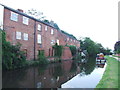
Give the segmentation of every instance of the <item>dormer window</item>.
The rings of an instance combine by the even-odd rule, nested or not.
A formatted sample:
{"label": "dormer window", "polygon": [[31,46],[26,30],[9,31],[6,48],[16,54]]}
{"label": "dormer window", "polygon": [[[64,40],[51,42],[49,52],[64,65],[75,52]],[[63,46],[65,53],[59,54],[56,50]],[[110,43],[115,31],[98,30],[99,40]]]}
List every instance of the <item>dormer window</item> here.
{"label": "dormer window", "polygon": [[18,21],[18,14],[13,12],[11,12],[11,16],[10,19],[14,21]]}
{"label": "dormer window", "polygon": [[29,20],[30,19],[24,16],[23,17],[23,24],[29,25],[28,24]]}

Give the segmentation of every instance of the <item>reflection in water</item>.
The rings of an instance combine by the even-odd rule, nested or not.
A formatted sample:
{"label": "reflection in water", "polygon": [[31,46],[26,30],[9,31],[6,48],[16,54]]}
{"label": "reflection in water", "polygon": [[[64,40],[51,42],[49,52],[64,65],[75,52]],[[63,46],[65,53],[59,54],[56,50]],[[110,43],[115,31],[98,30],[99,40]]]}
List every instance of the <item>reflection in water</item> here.
{"label": "reflection in water", "polygon": [[53,77],[54,75],[54,78],[58,80],[59,76],[62,76],[63,74],[63,70],[61,64],[60,64],[56,66],[54,66],[54,71],[52,75]]}
{"label": "reflection in water", "polygon": [[[78,63],[75,61],[70,60],[68,61],[63,61],[60,63],[50,64],[45,66],[41,66],[31,67],[24,69],[13,71],[9,71],[3,72],[3,88],[53,88],[62,87],[60,86],[69,80],[73,79],[72,78],[77,76],[77,75],[81,76],[86,75],[88,75],[94,71],[96,62],[95,61],[94,59],[90,59],[86,62],[88,63]],[[77,83],[79,82],[74,82]]]}
{"label": "reflection in water", "polygon": [[[92,60],[91,63],[89,62],[85,64],[81,65],[82,66],[81,69],[82,71],[76,76],[72,78],[72,79],[61,85],[62,88],[95,88],[96,86],[99,82],[100,81],[105,70],[106,65],[105,62],[97,62],[93,59],[90,60]],[[93,65],[95,67],[89,67],[89,65]],[[102,69],[101,67],[102,65]]]}
{"label": "reflection in water", "polygon": [[77,63],[73,62],[70,69],[70,72],[75,72],[77,69]]}
{"label": "reflection in water", "polygon": [[81,64],[80,69],[81,70],[80,75],[82,76],[90,74],[94,69],[96,64],[95,65],[96,61],[95,58],[88,58],[90,59],[86,61],[88,62],[84,64],[84,63]]}
{"label": "reflection in water", "polygon": [[[61,84],[67,81],[73,77],[77,74],[78,74],[80,70],[78,70],[77,65],[76,67],[74,63],[71,59],[70,61],[62,61],[62,63],[58,63],[52,64],[45,66],[29,67],[31,68],[24,69],[13,71],[9,71],[3,72],[3,88],[18,88],[16,87],[21,88],[21,87],[24,88],[46,88],[44,87],[49,88],[56,88],[61,86]],[[74,69],[76,70],[72,70],[72,68]]]}
{"label": "reflection in water", "polygon": [[105,64],[106,61],[96,61],[96,68],[104,68]]}

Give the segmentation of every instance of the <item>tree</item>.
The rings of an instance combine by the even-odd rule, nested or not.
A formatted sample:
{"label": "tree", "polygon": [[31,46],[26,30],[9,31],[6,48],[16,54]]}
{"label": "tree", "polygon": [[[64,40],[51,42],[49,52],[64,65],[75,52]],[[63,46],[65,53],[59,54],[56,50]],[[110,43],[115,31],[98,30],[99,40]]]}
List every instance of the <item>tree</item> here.
{"label": "tree", "polygon": [[103,54],[107,55],[111,54],[111,50],[108,48],[105,49],[102,45],[103,44],[97,43],[95,42],[88,37],[84,37],[86,38],[80,38],[80,43],[81,47],[80,47],[82,51],[87,50],[87,51],[89,55],[90,56],[94,56],[99,53],[105,53]]}
{"label": "tree", "polygon": [[11,43],[7,41],[6,40],[6,33],[4,31],[0,30],[0,32],[2,36],[2,65],[3,69],[7,69],[7,70],[19,68],[23,67],[26,63],[26,58],[23,51],[20,51],[20,46],[21,46],[18,42],[18,44],[13,46],[12,44],[11,46]]}
{"label": "tree", "polygon": [[112,54],[111,49],[107,48],[106,49],[105,51],[107,52],[104,54],[108,55],[111,55]]}
{"label": "tree", "polygon": [[70,45],[66,45],[70,48],[72,55],[72,56],[76,55],[77,50],[76,46]]}
{"label": "tree", "polygon": [[53,26],[54,27],[58,30],[60,30],[59,26],[55,23],[53,22],[55,21],[50,20],[52,21],[50,21],[46,19],[45,18],[47,17],[43,15],[43,12],[38,11],[35,9],[31,9],[25,12],[25,13],[33,17],[46,23]]}
{"label": "tree", "polygon": [[36,19],[43,20],[45,19],[45,15],[44,17],[43,12],[38,11],[35,9],[31,9],[26,12],[25,13],[36,18]]}
{"label": "tree", "polygon": [[80,41],[82,45],[81,46],[82,51],[83,50],[87,50],[87,51],[89,55],[89,56],[93,56],[97,54],[96,46],[95,45],[94,40],[93,42],[90,38],[86,37],[85,37],[83,41]]}
{"label": "tree", "polygon": [[45,19],[45,20],[42,21],[49,24],[50,24],[49,20]]}
{"label": "tree", "polygon": [[120,54],[120,41],[117,41],[114,46],[114,51],[118,54]]}
{"label": "tree", "polygon": [[63,50],[63,46],[62,45],[58,45],[56,42],[55,45],[52,46],[54,50],[54,56],[60,58],[62,55]]}

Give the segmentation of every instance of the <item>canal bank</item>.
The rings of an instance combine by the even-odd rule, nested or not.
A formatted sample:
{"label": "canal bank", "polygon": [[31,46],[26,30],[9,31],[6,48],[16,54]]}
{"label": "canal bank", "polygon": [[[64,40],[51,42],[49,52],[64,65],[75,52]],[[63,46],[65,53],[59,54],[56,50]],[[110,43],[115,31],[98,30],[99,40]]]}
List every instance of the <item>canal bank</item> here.
{"label": "canal bank", "polygon": [[[98,84],[102,77],[104,72],[107,65],[106,62],[101,62],[97,61],[96,60],[94,64],[89,64],[94,61],[92,60],[93,61],[89,60],[88,62],[83,65],[86,66],[84,69],[80,69],[83,70],[77,75],[65,83],[61,85],[61,88],[95,88],[97,84]],[[93,69],[90,70],[90,67],[91,69],[93,65],[94,66]]]}
{"label": "canal bank", "polygon": [[119,84],[120,81],[118,77],[120,74],[120,72],[118,72],[118,64],[120,64],[120,62],[118,62],[115,58],[107,56],[106,55],[107,61],[107,66],[102,78],[96,87],[97,88],[120,88],[120,86],[118,86],[120,83]]}

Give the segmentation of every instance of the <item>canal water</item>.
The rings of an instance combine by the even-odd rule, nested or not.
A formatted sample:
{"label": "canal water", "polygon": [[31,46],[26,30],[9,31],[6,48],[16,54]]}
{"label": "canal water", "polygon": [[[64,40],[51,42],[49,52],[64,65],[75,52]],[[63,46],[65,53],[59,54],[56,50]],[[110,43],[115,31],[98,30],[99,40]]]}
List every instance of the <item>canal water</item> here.
{"label": "canal water", "polygon": [[75,61],[71,60],[67,61],[62,61],[61,63],[57,63],[51,64],[44,66],[37,66],[31,67],[24,69],[17,70],[11,71],[4,71],[2,74],[2,87],[5,88],[95,88],[95,87],[98,83],[102,77],[103,73],[105,69],[106,65],[105,63],[95,62],[97,61],[93,58],[89,58],[91,59],[85,60],[87,61],[86,63],[82,63]]}

